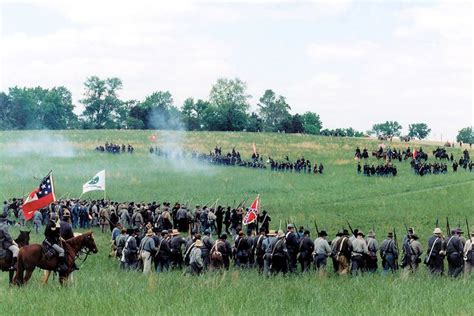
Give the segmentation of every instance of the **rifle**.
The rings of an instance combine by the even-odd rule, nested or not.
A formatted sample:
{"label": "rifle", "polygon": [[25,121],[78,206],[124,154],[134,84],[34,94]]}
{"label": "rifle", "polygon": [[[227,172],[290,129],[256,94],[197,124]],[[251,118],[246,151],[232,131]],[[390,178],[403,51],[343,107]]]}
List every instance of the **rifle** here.
{"label": "rifle", "polygon": [[471,240],[471,230],[470,232],[468,221],[466,216],[465,222],[466,220],[467,235],[469,240]]}
{"label": "rifle", "polygon": [[407,233],[407,237],[409,234],[409,229],[406,223],[404,223],[405,228]]}
{"label": "rifle", "polygon": [[319,237],[319,230],[315,219],[314,222],[314,223],[316,231]]}
{"label": "rifle", "polygon": [[[395,227],[393,228],[393,232],[395,244],[397,248],[397,254],[399,250],[397,237]],[[398,268],[398,254],[395,258],[395,266],[397,270]]]}
{"label": "rifle", "polygon": [[439,219],[437,218],[435,223],[435,227],[438,228],[439,226]]}
{"label": "rifle", "polygon": [[450,228],[449,221],[448,217],[446,217],[446,231],[447,229],[446,233],[446,236],[450,236],[451,232]]}
{"label": "rifle", "polygon": [[347,224],[348,224],[349,228],[350,229],[352,234],[354,235],[354,232],[348,220],[346,220]]}

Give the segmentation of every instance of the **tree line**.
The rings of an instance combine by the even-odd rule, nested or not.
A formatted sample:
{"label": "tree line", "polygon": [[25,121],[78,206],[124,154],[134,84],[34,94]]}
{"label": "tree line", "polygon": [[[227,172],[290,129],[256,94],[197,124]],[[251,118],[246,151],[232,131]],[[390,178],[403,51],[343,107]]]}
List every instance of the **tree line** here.
{"label": "tree line", "polygon": [[[10,87],[8,93],[0,92],[0,129],[135,129],[183,130],[196,131],[233,131],[303,133],[317,135],[349,137],[362,137],[371,134],[389,136],[399,136],[402,126],[397,122],[388,121],[380,124],[375,124],[371,130],[364,133],[351,128],[323,129],[323,124],[319,115],[313,112],[290,114],[291,107],[284,96],[278,95],[271,89],[266,90],[259,99],[256,111],[250,111],[250,96],[247,92],[247,84],[238,78],[231,79],[225,78],[219,79],[212,85],[208,100],[187,98],[179,108],[174,103],[172,94],[168,91],[155,91],[142,100],[122,100],[119,95],[124,83],[117,77],[102,79],[96,76],[91,76],[85,80],[83,98],[79,101],[85,109],[78,115],[74,112],[75,106],[72,100],[72,93],[65,87],[57,87],[46,89],[41,87],[29,88]],[[409,125],[409,136],[424,139],[431,131],[424,122]]]}

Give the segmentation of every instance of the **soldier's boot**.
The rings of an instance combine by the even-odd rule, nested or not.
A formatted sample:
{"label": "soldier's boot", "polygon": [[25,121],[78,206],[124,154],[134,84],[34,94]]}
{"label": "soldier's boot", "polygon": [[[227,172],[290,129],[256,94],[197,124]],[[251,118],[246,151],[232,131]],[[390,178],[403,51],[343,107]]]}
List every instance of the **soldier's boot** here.
{"label": "soldier's boot", "polygon": [[17,257],[13,257],[12,262],[12,264],[10,268],[8,269],[11,270],[16,270],[17,268]]}
{"label": "soldier's boot", "polygon": [[66,258],[64,257],[59,257],[58,272],[66,272],[68,269],[66,262]]}

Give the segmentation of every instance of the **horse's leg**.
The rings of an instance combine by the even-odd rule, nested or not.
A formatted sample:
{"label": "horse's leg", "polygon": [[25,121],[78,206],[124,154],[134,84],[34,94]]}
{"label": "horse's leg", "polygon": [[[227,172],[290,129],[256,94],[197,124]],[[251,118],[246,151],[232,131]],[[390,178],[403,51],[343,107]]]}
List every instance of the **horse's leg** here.
{"label": "horse's leg", "polygon": [[11,285],[13,284],[14,272],[13,270],[9,270],[9,284]]}
{"label": "horse's leg", "polygon": [[28,270],[27,268],[24,279],[24,283],[26,286],[27,281],[28,282],[32,275],[33,271],[34,267],[32,270]]}
{"label": "horse's leg", "polygon": [[44,270],[43,277],[43,284],[45,284],[45,286],[48,282],[51,272],[50,270]]}

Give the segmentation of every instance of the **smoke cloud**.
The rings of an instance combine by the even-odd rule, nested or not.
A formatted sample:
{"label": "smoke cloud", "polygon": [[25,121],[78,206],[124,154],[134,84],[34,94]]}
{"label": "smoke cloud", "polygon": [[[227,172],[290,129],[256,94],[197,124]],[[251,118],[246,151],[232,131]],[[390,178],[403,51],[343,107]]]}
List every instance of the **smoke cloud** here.
{"label": "smoke cloud", "polygon": [[66,158],[75,156],[75,151],[73,145],[67,139],[60,135],[53,135],[50,131],[46,132],[36,132],[30,136],[17,139],[5,143],[2,150],[7,157],[22,157],[28,155],[36,155],[46,157],[61,157]]}

